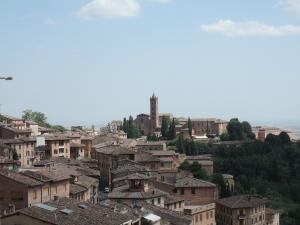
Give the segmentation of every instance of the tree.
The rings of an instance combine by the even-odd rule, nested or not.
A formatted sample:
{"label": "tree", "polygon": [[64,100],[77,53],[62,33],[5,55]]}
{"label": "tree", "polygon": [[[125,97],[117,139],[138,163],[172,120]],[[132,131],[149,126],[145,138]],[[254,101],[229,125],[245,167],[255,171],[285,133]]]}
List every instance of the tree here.
{"label": "tree", "polygon": [[281,143],[281,139],[278,135],[270,134],[272,133],[268,134],[265,140],[265,142],[272,146],[279,146],[283,143]]}
{"label": "tree", "polygon": [[227,127],[228,136],[226,135],[221,136],[221,140],[228,139],[231,141],[251,140],[253,140],[255,139],[255,135],[252,133],[252,129],[250,124],[249,123],[245,121],[241,123],[238,118],[235,118],[231,119]]}
{"label": "tree", "polygon": [[127,137],[130,138],[137,138],[141,137],[141,133],[140,131],[135,125],[133,121],[133,118],[130,114],[127,126]]}
{"label": "tree", "polygon": [[223,175],[219,173],[214,173],[216,174],[213,174],[212,178],[212,182],[216,184],[218,186],[219,190],[220,198],[229,197],[231,194],[230,195],[230,191],[229,187],[227,187],[224,180]]}
{"label": "tree", "polygon": [[188,119],[188,131],[190,136],[192,136],[192,123],[190,117]]}
{"label": "tree", "polygon": [[171,140],[175,139],[176,137],[176,123],[174,117],[173,119],[169,126],[168,133],[168,139]]}
{"label": "tree", "polygon": [[208,177],[206,171],[202,169],[202,166],[197,162],[193,162],[192,164],[187,160],[186,160],[180,165],[179,169],[191,172],[193,174],[194,178],[199,179],[205,179],[205,181]]}
{"label": "tree", "polygon": [[27,109],[28,110],[24,110],[23,113],[22,117],[24,120],[28,120],[31,121],[36,122],[39,126],[44,127],[50,128],[52,126],[47,122],[47,118],[44,113],[40,112],[35,112],[31,110]]}
{"label": "tree", "polygon": [[168,121],[167,117],[163,116],[162,118],[161,133],[161,134],[163,138],[167,138],[168,137],[169,125],[169,119]]}
{"label": "tree", "polygon": [[65,132],[67,129],[64,127],[60,125],[53,125],[51,128],[56,130],[60,132]]}
{"label": "tree", "polygon": [[280,133],[279,136],[280,139],[282,144],[284,145],[288,145],[292,143],[291,142],[289,135],[285,132],[284,131]]}
{"label": "tree", "polygon": [[123,130],[126,134],[128,130],[128,123],[126,117],[124,117],[122,126],[123,128]]}
{"label": "tree", "polygon": [[182,153],[186,153],[184,143],[184,139],[182,135],[179,135],[179,137],[177,141],[176,142],[176,147],[178,152],[182,154]]}

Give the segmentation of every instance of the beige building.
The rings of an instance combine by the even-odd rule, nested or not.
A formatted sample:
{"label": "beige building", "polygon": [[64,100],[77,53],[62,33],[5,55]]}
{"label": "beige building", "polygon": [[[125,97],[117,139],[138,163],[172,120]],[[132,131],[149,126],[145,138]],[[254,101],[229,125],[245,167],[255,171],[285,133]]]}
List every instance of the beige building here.
{"label": "beige building", "polygon": [[192,127],[192,128],[194,131],[194,135],[197,136],[209,135],[218,136],[226,132],[227,130],[228,121],[226,121],[219,119],[211,118],[213,119],[191,119]]}
{"label": "beige building", "polygon": [[45,139],[47,147],[47,153],[46,153],[48,157],[59,157],[70,158],[70,138],[66,137],[62,135],[49,135],[45,136]]}
{"label": "beige building", "polygon": [[10,212],[10,211],[24,208],[29,207],[37,203],[46,202],[54,199],[57,197],[69,197],[69,177],[64,177],[58,174],[53,174],[46,172],[35,172],[27,171],[19,173],[16,172],[0,170],[0,209],[1,214],[5,214]]}
{"label": "beige building", "polygon": [[216,221],[218,225],[226,225],[230,224],[235,225],[266,225],[266,209],[265,205],[267,200],[261,198],[250,196],[242,195],[244,196],[236,196],[220,199],[216,201]]}
{"label": "beige building", "polygon": [[280,214],[278,210],[270,209],[271,208],[266,208],[266,225],[280,225]]}
{"label": "beige building", "polygon": [[17,127],[2,125],[0,125],[0,138],[5,139],[17,139],[19,138],[30,137],[32,132],[31,129],[24,128],[20,126],[21,127]]}
{"label": "beige building", "polygon": [[192,225],[214,225],[216,224],[215,219],[215,205],[214,203],[210,203],[212,204],[193,206],[185,206],[184,209],[184,214],[189,215],[192,217]]}
{"label": "beige building", "polygon": [[27,137],[29,138],[10,139],[6,139],[2,140],[3,143],[9,146],[16,152],[18,156],[18,160],[20,161],[22,167],[28,167],[32,166],[36,159],[35,149],[36,139],[32,137]]}

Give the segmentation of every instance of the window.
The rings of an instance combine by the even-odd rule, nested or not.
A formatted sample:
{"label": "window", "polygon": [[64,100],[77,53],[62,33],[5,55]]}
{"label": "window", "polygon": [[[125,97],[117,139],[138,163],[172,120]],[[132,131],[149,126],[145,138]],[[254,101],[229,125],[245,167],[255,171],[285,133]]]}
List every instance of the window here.
{"label": "window", "polygon": [[162,203],[161,202],[161,199],[159,197],[158,199],[158,204]]}
{"label": "window", "polygon": [[154,205],[154,199],[151,200],[152,205]]}
{"label": "window", "polygon": [[206,212],[206,219],[209,219],[209,214],[210,213]]}
{"label": "window", "polygon": [[58,154],[58,152],[55,148],[54,153],[54,154]]}
{"label": "window", "polygon": [[184,195],[185,194],[184,189],[185,188],[181,188],[181,195]]}
{"label": "window", "polygon": [[195,189],[196,188],[192,187],[191,192],[194,196],[195,193]]}
{"label": "window", "polygon": [[200,221],[202,221],[202,212],[200,215]]}
{"label": "window", "polygon": [[19,149],[21,149],[21,145],[19,145]]}
{"label": "window", "polygon": [[67,190],[67,184],[65,184],[64,187],[65,193]]}
{"label": "window", "polygon": [[173,191],[175,193],[177,193],[177,188],[174,188]]}
{"label": "window", "polygon": [[59,145],[62,146],[64,145],[64,141],[59,141]]}
{"label": "window", "polygon": [[210,218],[213,218],[213,211],[210,211]]}
{"label": "window", "polygon": [[37,199],[37,191],[35,190],[33,190],[33,198],[34,200]]}
{"label": "window", "polygon": [[198,215],[195,216],[196,220],[196,223],[198,223]]}
{"label": "window", "polygon": [[59,153],[64,153],[64,148],[60,148],[59,151]]}
{"label": "window", "polygon": [[179,202],[179,208],[181,208],[181,202]]}

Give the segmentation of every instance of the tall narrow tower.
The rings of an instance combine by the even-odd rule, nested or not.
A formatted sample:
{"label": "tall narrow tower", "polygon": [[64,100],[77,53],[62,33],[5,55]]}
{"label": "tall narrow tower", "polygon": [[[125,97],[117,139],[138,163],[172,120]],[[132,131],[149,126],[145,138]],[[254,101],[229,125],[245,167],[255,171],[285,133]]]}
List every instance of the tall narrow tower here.
{"label": "tall narrow tower", "polygon": [[150,129],[151,133],[155,132],[159,125],[159,120],[158,103],[158,97],[153,93],[152,97],[150,99]]}

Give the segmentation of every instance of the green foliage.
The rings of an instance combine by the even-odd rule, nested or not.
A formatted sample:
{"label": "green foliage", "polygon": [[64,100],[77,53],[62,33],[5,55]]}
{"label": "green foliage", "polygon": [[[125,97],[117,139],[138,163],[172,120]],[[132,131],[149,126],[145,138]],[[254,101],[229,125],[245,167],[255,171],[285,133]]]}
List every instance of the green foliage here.
{"label": "green foliage", "polygon": [[47,118],[44,113],[40,112],[36,112],[29,109],[25,110],[23,112],[22,118],[25,120],[32,121],[36,123],[40,126],[42,127],[51,128],[61,132],[63,132],[67,130],[66,128],[60,125],[53,125],[55,126],[50,125],[47,121]]}
{"label": "green foliage", "polygon": [[174,118],[171,122],[167,117],[163,116],[162,120],[161,133],[161,138],[165,140],[172,140],[176,138],[176,121]]}
{"label": "green foliage", "polygon": [[185,139],[180,135],[176,142],[176,146],[177,148],[176,150],[178,153],[185,154],[189,156],[202,154],[209,153],[210,149],[208,145],[203,143],[195,142],[194,140],[190,139]]}
{"label": "green foliage", "polygon": [[140,138],[142,135],[140,129],[138,129],[135,125],[133,121],[133,117],[130,115],[128,120],[125,118],[124,117],[123,124],[123,131],[127,133],[127,137],[130,138]]}
{"label": "green foliage", "polygon": [[159,141],[159,137],[158,137],[155,135],[150,135],[150,133],[147,137],[147,141]]}
{"label": "green foliage", "polygon": [[190,117],[188,119],[188,127],[189,135],[192,136],[192,123]]}
{"label": "green foliage", "polygon": [[231,119],[227,127],[227,132],[229,133],[221,135],[221,140],[224,141],[235,141],[250,140],[254,140],[255,138],[255,136],[252,132],[251,126],[249,123],[245,121],[241,123],[237,118],[233,118],[235,119]]}
{"label": "green foliage", "polygon": [[52,126],[48,123],[47,122],[47,118],[44,113],[40,112],[35,112],[31,110],[27,109],[29,110],[24,110],[23,113],[22,117],[23,119],[35,122],[40,126],[43,127],[49,128]]}
{"label": "green foliage", "polygon": [[123,120],[122,128],[123,126],[123,130],[126,134],[127,133],[128,123],[127,124],[127,120],[125,117]]}
{"label": "green foliage", "polygon": [[[289,201],[293,203],[300,203],[300,173],[298,172],[300,169],[300,146],[296,143],[291,143],[285,134],[277,135],[269,135],[265,142],[257,141],[246,143],[240,146],[220,146],[212,150],[215,156],[214,161],[215,170],[220,173],[228,173],[234,175],[236,183],[235,188],[236,194],[244,194],[251,193],[266,196],[270,199],[280,199],[279,202],[285,202]],[[298,224],[294,222],[300,219],[296,217],[296,211],[291,211],[287,208],[287,212],[284,217],[286,224]]]}
{"label": "green foliage", "polygon": [[176,123],[174,117],[173,119],[170,123],[168,131],[168,140],[172,140],[176,138]]}
{"label": "green foliage", "polygon": [[65,132],[67,129],[64,127],[60,125],[54,125],[52,126],[51,127],[51,128],[56,130],[60,132]]}
{"label": "green foliage", "polygon": [[204,180],[208,179],[208,177],[206,171],[202,169],[201,165],[197,162],[193,162],[191,165],[186,159],[180,166],[179,169],[191,172],[195,178],[200,179],[204,179]]}
{"label": "green foliage", "polygon": [[211,181],[217,185],[218,186],[220,198],[228,197],[231,196],[230,189],[229,191],[229,187],[226,186],[224,179],[221,173],[217,173],[213,174]]}
{"label": "green foliage", "polygon": [[277,146],[290,145],[291,143],[291,141],[289,136],[286,132],[282,132],[278,135],[270,134],[268,134],[265,140],[265,142],[271,145],[272,146]]}
{"label": "green foliage", "polygon": [[162,118],[161,133],[162,138],[166,139],[167,137],[168,139],[169,127],[169,122],[170,122],[167,117],[163,116]]}

